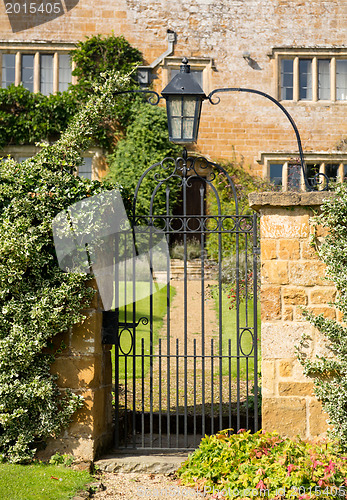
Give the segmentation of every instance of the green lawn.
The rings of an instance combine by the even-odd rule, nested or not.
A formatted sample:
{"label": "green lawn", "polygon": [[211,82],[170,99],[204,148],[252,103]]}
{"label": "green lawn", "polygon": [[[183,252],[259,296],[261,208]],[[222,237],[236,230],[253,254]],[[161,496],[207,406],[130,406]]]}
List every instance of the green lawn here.
{"label": "green lawn", "polygon": [[[229,309],[230,303],[226,292],[223,292],[222,305],[222,324],[223,344],[222,342],[223,355],[229,355],[229,339],[230,341],[231,353],[232,357],[237,355],[237,342],[236,327],[237,321],[236,308]],[[250,327],[251,332],[253,327],[253,300],[241,301],[239,311],[239,322],[240,328]],[[242,351],[246,355],[250,355],[252,348],[252,337],[249,332],[245,332],[242,337],[241,344]],[[237,377],[237,359],[233,358],[230,367],[227,359],[223,359],[223,375],[227,375],[230,371],[233,377]],[[245,358],[240,350],[240,373],[241,377],[245,377],[247,362]],[[248,359],[248,371],[252,378],[254,366],[253,352]],[[258,304],[258,319],[257,323],[258,329],[258,339],[260,339],[260,304]],[[214,291],[214,295],[216,310],[218,312],[218,291]],[[258,341],[258,365],[260,361],[260,344]],[[248,322],[245,320],[248,316]]]}
{"label": "green lawn", "polygon": [[[150,333],[152,327],[153,335],[153,350],[157,344],[159,334],[166,313],[167,299],[167,291],[166,286],[156,291],[152,296],[153,320],[152,326],[149,321],[147,325],[140,322],[136,330],[136,340],[135,345],[136,355],[136,378],[140,378],[142,371],[142,361],[140,356],[142,347],[142,337],[144,340],[144,347],[145,355],[150,353]],[[133,378],[133,370],[131,342],[131,336],[128,332],[124,332],[121,337],[120,345],[124,353],[129,353],[129,356],[124,356],[120,351],[119,364],[119,376],[120,382],[124,380],[126,371],[128,380]],[[136,322],[143,318],[150,318],[150,297],[149,295],[136,302]],[[132,322],[133,316],[132,304],[128,304],[125,308],[124,306],[120,308],[120,321],[124,321],[125,317],[125,309],[127,310],[127,322]],[[136,296],[145,295],[149,284],[144,282],[136,282]],[[144,357],[144,372],[146,376],[149,369],[150,362],[149,357]],[[131,284],[127,287],[127,296],[132,297],[132,289]],[[115,349],[113,345],[112,352],[113,378],[114,376],[114,355]],[[170,287],[171,300],[175,293],[175,289]],[[127,361],[127,370],[124,369]]]}
{"label": "green lawn", "polygon": [[93,480],[89,473],[85,471],[78,471],[59,465],[34,464],[26,465],[9,464],[5,463],[0,465],[0,500],[67,500],[72,498],[78,490],[82,489]]}

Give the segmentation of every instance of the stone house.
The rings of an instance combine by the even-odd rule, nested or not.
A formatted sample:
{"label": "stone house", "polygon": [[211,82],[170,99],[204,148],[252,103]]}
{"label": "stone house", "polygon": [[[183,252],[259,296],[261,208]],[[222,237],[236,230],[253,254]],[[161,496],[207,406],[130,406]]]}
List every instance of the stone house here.
{"label": "stone house", "polygon": [[[300,131],[310,176],[318,170],[333,178],[343,178],[347,172],[346,125],[347,83],[346,3],[341,0],[314,1],[274,0],[225,1],[199,0],[172,2],[161,0],[101,0],[96,4],[88,0],[60,0],[54,3],[30,4],[23,0],[12,0],[1,5],[0,63],[2,86],[21,82],[30,90],[48,93],[66,89],[71,77],[69,51],[75,42],[95,34],[122,34],[142,52],[155,88],[160,91],[178,70],[183,55],[189,58],[192,70],[207,94],[213,89],[221,87],[242,87],[258,89],[278,99],[292,115]],[[291,167],[297,160],[297,143],[289,122],[275,105],[261,96],[233,93],[222,95],[220,103],[213,107],[207,100],[203,106],[199,140],[196,149],[213,160],[242,157],[255,174],[261,175],[286,188],[295,174]],[[102,151],[91,151],[86,154],[86,161],[81,174],[96,178],[102,174],[98,166]],[[6,151],[18,158],[25,158],[34,152],[29,149]],[[146,67],[141,74],[146,79]]]}

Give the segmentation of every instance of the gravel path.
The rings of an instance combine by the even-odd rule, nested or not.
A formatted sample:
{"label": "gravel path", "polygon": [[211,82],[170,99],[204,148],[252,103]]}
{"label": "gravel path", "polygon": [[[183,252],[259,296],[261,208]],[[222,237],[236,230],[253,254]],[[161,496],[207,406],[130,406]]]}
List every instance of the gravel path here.
{"label": "gravel path", "polygon": [[179,485],[179,480],[172,475],[135,473],[104,473],[101,478],[101,482],[107,488],[103,491],[97,492],[92,499],[99,500],[105,499],[112,500],[135,500],[147,498],[147,500],[162,499],[171,499],[178,500],[185,499],[212,498],[209,496],[205,496],[201,493],[197,493],[194,488],[190,488]]}

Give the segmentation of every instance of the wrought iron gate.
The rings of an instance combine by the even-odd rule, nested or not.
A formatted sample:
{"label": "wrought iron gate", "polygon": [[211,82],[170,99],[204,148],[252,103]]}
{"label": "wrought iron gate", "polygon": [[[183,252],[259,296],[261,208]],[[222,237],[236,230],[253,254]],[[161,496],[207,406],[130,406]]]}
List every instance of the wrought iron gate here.
{"label": "wrought iron gate", "polygon": [[[103,320],[116,326],[117,335],[112,339],[105,339],[106,343],[114,343],[115,397],[115,448],[184,449],[197,447],[202,436],[227,428],[237,432],[241,427],[257,431],[259,426],[258,407],[257,264],[258,256],[256,215],[239,215],[235,188],[229,175],[222,167],[203,158],[188,157],[185,150],[181,158],[168,158],[146,170],[138,182],[134,197],[132,228],[116,241],[115,255],[132,256],[126,259],[119,258],[116,271],[115,309]],[[141,191],[153,186],[153,179],[157,183],[152,190],[150,203],[144,205]],[[182,254],[171,256],[165,248],[166,244]],[[177,205],[177,196],[181,200],[179,212],[172,213],[172,207]],[[227,199],[229,209],[221,213]]]}

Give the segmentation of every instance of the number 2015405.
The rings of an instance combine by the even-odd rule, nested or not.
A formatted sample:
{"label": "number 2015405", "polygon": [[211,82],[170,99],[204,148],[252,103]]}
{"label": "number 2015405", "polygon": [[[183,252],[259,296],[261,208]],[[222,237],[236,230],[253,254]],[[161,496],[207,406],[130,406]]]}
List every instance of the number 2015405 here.
{"label": "number 2015405", "polygon": [[59,14],[63,12],[61,3],[46,3],[26,2],[22,4],[18,3],[5,3],[6,13],[9,14]]}

